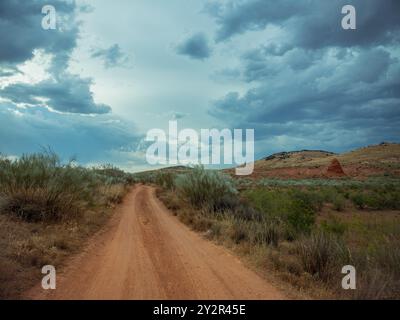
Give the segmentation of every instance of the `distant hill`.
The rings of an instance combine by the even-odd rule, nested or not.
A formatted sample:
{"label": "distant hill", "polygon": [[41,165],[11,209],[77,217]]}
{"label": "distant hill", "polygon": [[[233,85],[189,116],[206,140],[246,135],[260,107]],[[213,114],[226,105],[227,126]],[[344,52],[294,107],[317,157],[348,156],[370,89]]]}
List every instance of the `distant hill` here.
{"label": "distant hill", "polygon": [[186,173],[193,169],[192,168],[188,166],[178,165],[177,166],[173,166],[162,168],[150,170],[145,171],[136,173],[138,175],[142,174],[146,174],[160,172],[168,173],[170,172],[175,174],[176,173]]}
{"label": "distant hill", "polygon": [[340,154],[336,154],[328,151],[318,150],[306,150],[276,153],[255,162],[255,166],[254,173],[249,177],[256,178],[266,177],[291,178],[319,178],[328,177],[327,170],[330,165],[335,158],[339,161],[347,177],[362,178],[373,176],[393,176],[400,177],[400,144],[396,143],[380,143],[382,144],[364,147],[348,152]]}

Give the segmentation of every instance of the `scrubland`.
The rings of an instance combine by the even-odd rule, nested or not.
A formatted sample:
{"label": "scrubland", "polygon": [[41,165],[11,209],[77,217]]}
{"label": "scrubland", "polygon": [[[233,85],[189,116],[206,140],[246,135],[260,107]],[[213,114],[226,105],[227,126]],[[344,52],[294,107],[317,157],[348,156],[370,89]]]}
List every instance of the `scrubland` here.
{"label": "scrubland", "polygon": [[[349,179],[317,179],[293,180],[263,179],[257,180],[235,179],[216,171],[208,171],[200,166],[190,170],[176,174],[172,171],[153,173],[148,176],[149,182],[160,185],[159,196],[164,202],[182,221],[211,240],[228,247],[244,257],[251,265],[266,276],[272,273],[289,285],[289,289],[296,298],[383,299],[400,299],[400,180],[394,178],[378,177],[361,181]],[[356,268],[357,290],[343,290],[341,284],[344,275],[341,271],[344,265],[352,265]]]}
{"label": "scrubland", "polygon": [[80,167],[73,161],[63,164],[55,153],[48,151],[41,153],[23,156],[16,160],[11,160],[5,157],[0,158],[0,298],[5,299],[18,298],[22,292],[40,280],[42,276],[41,271],[42,266],[50,264],[58,268],[62,265],[67,256],[79,250],[87,238],[104,225],[110,215],[112,207],[121,201],[129,186],[133,181],[131,176],[109,165],[91,169]]}
{"label": "scrubland", "polygon": [[[41,279],[41,267],[47,264],[62,267],[68,256],[81,250],[85,241],[106,223],[115,205],[121,201],[131,185],[139,182],[158,185],[158,196],[181,221],[210,240],[230,248],[261,274],[279,280],[293,298],[385,299],[399,299],[400,293],[400,179],[394,174],[359,179],[347,178],[280,179],[276,178],[236,178],[222,172],[206,170],[202,167],[188,168],[173,168],[135,174],[128,174],[110,165],[93,168],[84,168],[72,161],[64,163],[50,150],[41,153],[23,156],[15,160],[0,156],[0,299],[19,298],[21,294]],[[342,290],[342,268],[345,264],[356,267],[357,290]]]}

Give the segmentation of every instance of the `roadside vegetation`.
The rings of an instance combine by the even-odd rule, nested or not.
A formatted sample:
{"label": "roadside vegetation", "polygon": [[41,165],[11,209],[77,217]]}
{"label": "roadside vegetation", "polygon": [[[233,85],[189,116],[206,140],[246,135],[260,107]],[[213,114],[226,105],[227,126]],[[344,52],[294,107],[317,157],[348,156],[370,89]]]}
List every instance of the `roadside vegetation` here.
{"label": "roadside vegetation", "polygon": [[[42,266],[49,264],[60,267],[71,253],[79,252],[84,242],[107,221],[114,206],[121,202],[129,187],[136,183],[157,184],[160,197],[179,219],[209,239],[226,246],[243,256],[259,270],[267,274],[273,271],[285,282],[298,289],[299,294],[319,298],[366,299],[400,299],[400,182],[399,178],[384,176],[361,180],[348,179],[237,179],[218,171],[209,171],[201,167],[189,168],[173,168],[134,174],[128,174],[110,165],[93,168],[83,168],[74,161],[64,163],[50,150],[38,154],[26,155],[14,160],[0,156],[0,298],[18,298],[20,294],[40,280]],[[357,271],[357,290],[344,291],[341,287],[343,265],[354,265]]]}
{"label": "roadside vegetation", "polygon": [[[318,298],[365,299],[391,299],[400,297],[400,212],[400,182],[395,179],[379,179],[362,181],[342,180],[306,180],[303,184],[298,181],[258,181],[234,180],[229,176],[216,171],[208,171],[201,167],[197,167],[184,173],[160,172],[154,182],[160,186],[159,195],[166,205],[184,222],[210,239],[227,246],[245,256],[261,270],[275,270],[276,274],[302,292]],[[357,275],[357,290],[342,290],[341,281],[344,276],[341,272],[344,265],[352,265],[356,267]]]}
{"label": "roadside vegetation", "polygon": [[0,299],[18,298],[21,293],[39,280],[42,276],[41,271],[42,266],[49,264],[59,267],[67,256],[79,249],[87,238],[101,227],[107,220],[114,205],[120,202],[128,189],[129,185],[134,182],[133,176],[109,165],[88,169],[79,166],[73,161],[63,164],[57,155],[50,151],[45,151],[37,154],[25,155],[15,160],[11,160],[5,157],[0,157]]}

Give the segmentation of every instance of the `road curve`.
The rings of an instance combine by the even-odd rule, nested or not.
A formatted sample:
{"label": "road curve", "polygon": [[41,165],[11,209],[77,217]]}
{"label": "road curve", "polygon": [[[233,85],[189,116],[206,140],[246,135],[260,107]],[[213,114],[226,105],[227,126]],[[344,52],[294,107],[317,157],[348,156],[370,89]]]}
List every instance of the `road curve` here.
{"label": "road curve", "polygon": [[138,184],[126,197],[111,220],[102,232],[91,239],[85,251],[70,260],[67,266],[57,277],[57,290],[44,291],[39,285],[26,294],[27,299],[80,299],[84,300],[123,299],[278,299],[284,299],[284,294],[242,264],[238,259],[223,248],[206,240],[177,220],[156,197],[154,188]]}

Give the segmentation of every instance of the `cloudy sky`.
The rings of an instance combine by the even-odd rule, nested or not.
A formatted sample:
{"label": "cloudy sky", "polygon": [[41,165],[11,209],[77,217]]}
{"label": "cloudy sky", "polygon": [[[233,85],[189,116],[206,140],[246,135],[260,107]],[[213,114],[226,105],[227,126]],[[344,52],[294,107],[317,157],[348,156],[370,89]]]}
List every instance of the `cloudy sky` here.
{"label": "cloudy sky", "polygon": [[[1,0],[0,8],[0,153],[12,156],[38,151],[48,145],[65,159],[75,155],[81,164],[112,163],[130,171],[146,170],[144,135],[151,128],[167,128],[169,120],[177,119],[179,128],[228,128],[255,129],[256,158],[278,151],[311,148],[341,152],[360,146],[387,141],[399,142],[400,124],[400,0],[278,0],[167,0],[70,1],[66,0]],[[353,4],[357,13],[357,30],[342,30],[342,7],[347,4]],[[57,30],[43,30],[41,7],[51,4],[57,9]]]}

